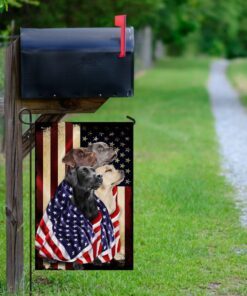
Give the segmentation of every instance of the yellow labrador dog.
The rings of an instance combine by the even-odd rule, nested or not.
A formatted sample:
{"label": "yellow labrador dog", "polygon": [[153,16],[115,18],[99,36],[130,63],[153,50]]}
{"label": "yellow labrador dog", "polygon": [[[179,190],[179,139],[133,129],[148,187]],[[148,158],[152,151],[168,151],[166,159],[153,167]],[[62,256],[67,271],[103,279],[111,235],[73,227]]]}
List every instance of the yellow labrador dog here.
{"label": "yellow labrador dog", "polygon": [[[106,165],[96,169],[96,173],[101,175],[103,178],[103,182],[101,186],[95,191],[96,196],[104,203],[110,215],[111,214],[116,210],[116,196],[114,196],[112,191],[114,186],[115,186],[121,183],[124,179],[125,175],[124,176],[124,171],[118,170],[117,171],[113,165]],[[120,224],[120,236],[121,246],[120,253],[116,254],[115,257],[116,260],[123,260],[125,257],[125,229],[124,212],[122,208],[121,209],[121,205],[119,202],[120,214],[119,220]]]}

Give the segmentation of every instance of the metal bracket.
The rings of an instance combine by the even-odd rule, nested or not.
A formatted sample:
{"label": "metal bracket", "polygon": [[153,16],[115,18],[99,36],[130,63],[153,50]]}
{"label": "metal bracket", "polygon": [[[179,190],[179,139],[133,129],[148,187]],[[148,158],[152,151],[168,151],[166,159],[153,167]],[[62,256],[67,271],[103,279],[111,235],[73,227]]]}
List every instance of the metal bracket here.
{"label": "metal bracket", "polygon": [[136,124],[136,120],[134,118],[127,115],[126,118],[132,121],[133,123],[134,126]]}

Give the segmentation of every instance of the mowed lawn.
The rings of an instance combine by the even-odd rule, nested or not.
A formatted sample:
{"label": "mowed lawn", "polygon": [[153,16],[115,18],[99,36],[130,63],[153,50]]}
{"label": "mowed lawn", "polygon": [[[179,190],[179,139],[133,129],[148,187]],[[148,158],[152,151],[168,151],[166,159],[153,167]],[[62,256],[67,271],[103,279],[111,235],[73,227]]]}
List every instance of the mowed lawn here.
{"label": "mowed lawn", "polygon": [[242,101],[245,106],[247,106],[247,59],[241,58],[243,59],[237,59],[232,61],[229,66],[228,71],[229,78],[230,78],[232,82],[235,87],[239,92],[241,96]]}
{"label": "mowed lawn", "polygon": [[[34,295],[141,295],[247,295],[247,231],[240,227],[239,214],[234,205],[234,193],[220,173],[218,149],[209,100],[205,87],[209,68],[209,59],[168,59],[161,62],[136,81],[134,98],[118,99],[110,99],[96,114],[80,115],[65,119],[77,121],[125,121],[126,114],[134,117],[137,123],[135,127],[135,178],[134,211],[134,271],[34,271]],[[0,289],[5,290],[4,248],[5,244],[4,205],[4,176],[2,168],[0,172],[1,210],[0,229],[1,233],[0,260],[2,267],[0,274]],[[25,255],[28,259],[28,202],[26,193],[25,198]],[[28,173],[24,173],[24,188],[27,192]],[[27,266],[25,286],[28,285]]]}

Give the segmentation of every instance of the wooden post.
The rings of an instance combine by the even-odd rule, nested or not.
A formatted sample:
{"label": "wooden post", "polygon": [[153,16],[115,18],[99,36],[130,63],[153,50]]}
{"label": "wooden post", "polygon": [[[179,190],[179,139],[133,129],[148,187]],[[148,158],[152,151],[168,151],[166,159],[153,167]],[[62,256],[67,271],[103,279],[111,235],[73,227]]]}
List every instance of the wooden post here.
{"label": "wooden post", "polygon": [[6,225],[7,251],[6,266],[7,286],[8,292],[16,292],[20,287],[21,283],[23,283],[23,268],[24,264],[23,247],[23,207],[22,184],[22,135],[21,124],[19,120],[20,101],[19,90],[19,43],[18,40],[8,46],[6,57],[6,69],[5,92],[5,111],[4,109],[5,117],[6,164]]}

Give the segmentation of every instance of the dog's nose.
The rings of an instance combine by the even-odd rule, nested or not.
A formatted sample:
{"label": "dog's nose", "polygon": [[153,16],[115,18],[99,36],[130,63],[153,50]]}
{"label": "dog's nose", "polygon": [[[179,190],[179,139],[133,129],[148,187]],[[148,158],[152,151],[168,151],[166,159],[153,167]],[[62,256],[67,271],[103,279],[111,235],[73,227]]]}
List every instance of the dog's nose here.
{"label": "dog's nose", "polygon": [[97,175],[97,180],[102,182],[103,180],[103,179],[102,175]]}

